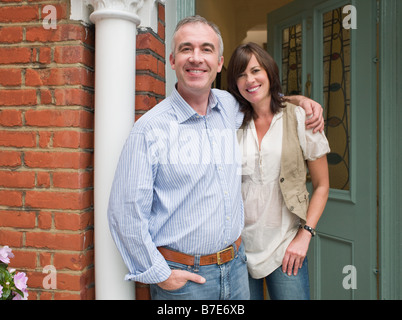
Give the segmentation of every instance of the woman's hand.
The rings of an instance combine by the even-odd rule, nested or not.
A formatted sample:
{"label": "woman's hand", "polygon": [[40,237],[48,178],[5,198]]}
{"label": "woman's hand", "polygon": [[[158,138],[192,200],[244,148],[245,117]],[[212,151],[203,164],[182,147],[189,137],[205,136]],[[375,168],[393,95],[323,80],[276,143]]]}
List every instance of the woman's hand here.
{"label": "woman's hand", "polygon": [[298,232],[295,237],[289,245],[285,253],[282,263],[282,271],[290,276],[292,273],[296,276],[298,272],[298,269],[302,267],[303,262],[307,254],[308,249],[309,245],[312,235],[308,231],[301,228]]}

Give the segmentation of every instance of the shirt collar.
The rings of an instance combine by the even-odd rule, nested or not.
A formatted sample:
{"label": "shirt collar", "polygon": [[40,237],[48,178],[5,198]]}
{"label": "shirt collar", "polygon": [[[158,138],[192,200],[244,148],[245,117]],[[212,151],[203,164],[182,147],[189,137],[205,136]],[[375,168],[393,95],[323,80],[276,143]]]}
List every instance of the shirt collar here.
{"label": "shirt collar", "polygon": [[[196,116],[198,115],[196,111],[183,99],[175,87],[174,86],[171,96],[172,105],[177,117],[178,123],[183,123],[192,117]],[[207,111],[207,115],[212,109],[217,108],[220,112],[221,108],[218,102],[219,101],[211,89],[209,97]]]}

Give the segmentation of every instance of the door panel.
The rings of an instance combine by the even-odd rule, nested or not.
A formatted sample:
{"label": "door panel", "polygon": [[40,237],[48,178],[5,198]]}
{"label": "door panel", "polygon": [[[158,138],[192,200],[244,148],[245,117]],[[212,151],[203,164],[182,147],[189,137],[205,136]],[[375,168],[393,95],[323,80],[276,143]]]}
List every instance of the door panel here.
{"label": "door panel", "polygon": [[[292,92],[286,88],[298,85],[299,92],[316,100],[324,107],[324,116],[326,121],[325,132],[330,143],[331,152],[328,156],[330,176],[330,194],[326,208],[317,227],[318,234],[311,243],[308,255],[312,298],[317,299],[367,299],[376,298],[377,232],[376,218],[377,208],[377,171],[376,152],[377,148],[376,121],[376,67],[373,61],[376,54],[376,2],[372,0],[343,1],[337,0],[297,0],[273,12],[268,15],[268,49],[278,63],[287,94]],[[346,29],[343,24],[345,18],[349,18],[349,12],[343,13],[344,6],[350,4],[356,7],[357,29]],[[293,43],[284,35],[296,25],[300,25],[300,33]],[[300,52],[301,56],[297,57],[299,64],[285,56],[290,52]],[[289,70],[298,71],[298,77],[289,77]],[[299,42],[301,48],[293,44]]]}

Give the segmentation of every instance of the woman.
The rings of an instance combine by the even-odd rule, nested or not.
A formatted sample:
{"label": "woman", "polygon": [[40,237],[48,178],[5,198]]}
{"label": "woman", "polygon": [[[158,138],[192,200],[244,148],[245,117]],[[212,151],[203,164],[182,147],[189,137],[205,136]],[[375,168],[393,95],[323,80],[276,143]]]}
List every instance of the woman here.
{"label": "woman", "polygon": [[[263,282],[265,277],[271,299],[310,299],[309,282],[306,256],[311,238],[315,233],[315,228],[325,207],[329,190],[328,168],[326,155],[329,151],[328,141],[323,133],[314,134],[311,130],[305,130],[305,114],[303,109],[286,102],[281,93],[278,67],[270,55],[256,44],[248,43],[237,48],[230,60],[228,68],[228,89],[238,100],[245,115],[243,126],[238,132],[238,138],[243,154],[243,167],[242,190],[245,212],[245,227],[242,234],[248,261],[251,299],[263,299]],[[307,166],[310,174],[314,190],[310,202],[306,186]]]}

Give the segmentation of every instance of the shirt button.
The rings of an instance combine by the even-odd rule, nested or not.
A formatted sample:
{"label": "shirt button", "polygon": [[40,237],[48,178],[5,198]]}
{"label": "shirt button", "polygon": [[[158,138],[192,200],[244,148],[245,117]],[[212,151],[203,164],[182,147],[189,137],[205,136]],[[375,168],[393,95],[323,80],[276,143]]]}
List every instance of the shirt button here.
{"label": "shirt button", "polygon": [[286,179],[282,178],[280,180],[281,183],[285,181],[284,180]]}

